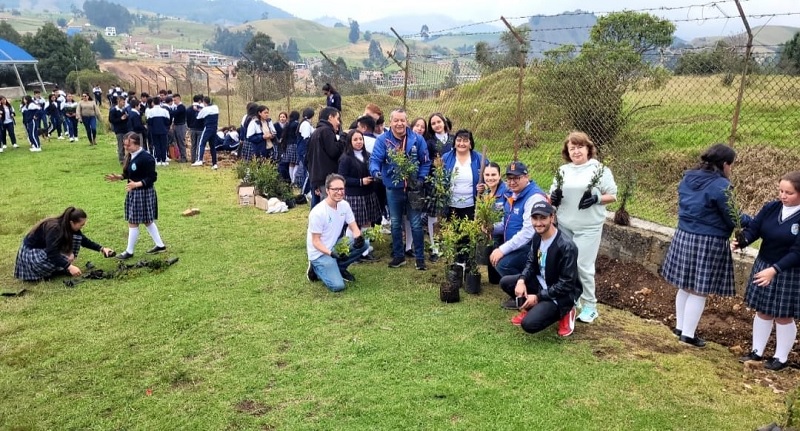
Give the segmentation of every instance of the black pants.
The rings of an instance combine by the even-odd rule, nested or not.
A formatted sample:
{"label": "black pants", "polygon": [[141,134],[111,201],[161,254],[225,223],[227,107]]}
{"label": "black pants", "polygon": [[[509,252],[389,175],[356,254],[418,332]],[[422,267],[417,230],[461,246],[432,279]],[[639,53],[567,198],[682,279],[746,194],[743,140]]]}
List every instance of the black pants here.
{"label": "black pants", "polygon": [[[563,309],[558,303],[552,300],[545,300],[536,304],[533,308],[528,311],[521,324],[522,329],[529,333],[537,333],[557,322],[568,312],[570,308]],[[511,297],[515,297],[515,289],[519,275],[510,275],[502,277],[500,284],[501,289]],[[540,290],[538,286],[533,287],[526,285],[528,294],[534,294]]]}
{"label": "black pants", "polygon": [[[469,207],[463,208],[448,207],[446,218],[448,220],[454,217],[457,218],[465,218],[468,220],[473,220],[475,215],[475,205]],[[469,252],[462,251],[457,254],[456,259],[456,263],[465,263],[471,266],[477,264],[474,262],[469,262]],[[469,239],[463,236],[458,242],[457,246],[459,250],[463,250],[467,245]],[[465,268],[468,270],[471,268]]]}

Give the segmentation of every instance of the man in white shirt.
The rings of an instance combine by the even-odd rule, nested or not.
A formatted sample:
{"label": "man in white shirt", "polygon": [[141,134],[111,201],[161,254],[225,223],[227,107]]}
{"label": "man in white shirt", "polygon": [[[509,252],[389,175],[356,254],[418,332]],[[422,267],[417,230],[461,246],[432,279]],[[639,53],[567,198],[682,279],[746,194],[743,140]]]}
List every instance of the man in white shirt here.
{"label": "man in white shirt", "polygon": [[[331,292],[338,292],[345,289],[344,281],[354,282],[356,278],[347,270],[348,266],[359,259],[369,246],[368,242],[362,236],[349,203],[344,200],[345,180],[341,175],[331,174],[326,177],[325,185],[327,192],[327,197],[312,209],[309,215],[309,223],[307,233],[307,252],[309,263],[307,274],[309,281],[321,280]],[[352,232],[355,239],[350,240],[349,254],[345,255],[340,255],[334,250],[346,224]]]}

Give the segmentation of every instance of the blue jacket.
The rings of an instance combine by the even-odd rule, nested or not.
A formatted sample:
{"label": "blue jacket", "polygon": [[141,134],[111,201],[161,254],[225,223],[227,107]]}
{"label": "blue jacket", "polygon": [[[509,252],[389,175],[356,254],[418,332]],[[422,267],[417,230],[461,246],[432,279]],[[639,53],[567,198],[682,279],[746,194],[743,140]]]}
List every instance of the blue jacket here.
{"label": "blue jacket", "polygon": [[[470,152],[473,183],[473,197],[477,196],[477,184],[481,181],[480,172],[481,168],[480,163],[482,155],[473,150]],[[456,161],[456,157],[455,150],[451,150],[444,154],[442,157],[443,164],[446,171],[452,175]],[[484,166],[488,165],[489,161],[485,159]]]}
{"label": "blue jacket", "polygon": [[[385,132],[385,133],[377,137],[373,149],[370,159],[369,170],[373,177],[377,177],[380,171],[384,184],[387,189],[404,189],[405,185],[401,178],[397,177],[394,172],[396,165],[390,162],[388,154],[389,150],[393,150],[400,147],[401,143],[393,135],[390,129]],[[422,137],[415,133],[410,128],[406,128],[406,140],[405,153],[408,158],[417,162],[418,166],[417,180],[421,185],[430,172],[431,162],[428,152],[428,148],[427,144]]]}
{"label": "blue jacket", "polygon": [[[678,229],[689,233],[727,238],[731,235],[735,225],[729,213],[728,204],[728,199],[725,192],[730,186],[730,181],[719,172],[713,172],[702,170],[689,170],[685,174],[678,188],[679,199],[678,218]],[[742,221],[745,226],[750,222],[749,216],[743,215]]]}
{"label": "blue jacket", "polygon": [[743,232],[747,243],[739,246],[744,247],[761,237],[762,243],[759,251],[758,258],[769,264],[775,266],[777,271],[780,272],[800,266],[800,212],[795,213],[779,223],[783,206],[782,202],[776,200],[765,204],[752,221]]}
{"label": "blue jacket", "polygon": [[218,126],[219,113],[219,109],[217,105],[210,105],[205,107],[197,114],[197,121],[203,121],[204,130],[209,131],[216,133]]}
{"label": "blue jacket", "polygon": [[170,127],[171,121],[168,110],[159,106],[155,106],[148,111],[148,117],[146,121],[150,135],[167,135]]}
{"label": "blue jacket", "polygon": [[504,218],[503,222],[504,226],[504,241],[508,241],[515,235],[522,230],[525,219],[531,216],[525,213],[524,207],[527,200],[535,194],[540,194],[545,195],[544,193],[532,179],[528,186],[520,192],[512,202],[511,198],[513,194],[510,189],[506,191],[505,195],[506,199],[504,203]]}
{"label": "blue jacket", "polygon": [[23,123],[28,124],[32,122],[37,122],[41,119],[42,111],[38,104],[35,102],[23,107],[22,111],[23,117]]}
{"label": "blue jacket", "polygon": [[137,133],[142,134],[146,132],[146,130],[142,121],[141,114],[137,109],[131,108],[128,111],[128,118],[129,126],[130,130]]}
{"label": "blue jacket", "polygon": [[495,209],[499,211],[503,211],[505,205],[507,200],[506,195],[509,191],[506,183],[501,180],[499,184],[496,192],[494,196],[495,198]]}

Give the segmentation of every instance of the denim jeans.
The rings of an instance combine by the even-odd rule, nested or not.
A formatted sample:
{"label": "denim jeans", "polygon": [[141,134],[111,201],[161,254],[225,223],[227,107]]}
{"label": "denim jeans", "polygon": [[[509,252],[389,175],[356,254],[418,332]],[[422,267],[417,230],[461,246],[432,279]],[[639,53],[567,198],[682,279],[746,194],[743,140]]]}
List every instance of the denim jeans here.
{"label": "denim jeans", "polygon": [[403,215],[406,214],[411,225],[412,236],[415,256],[416,260],[424,260],[424,232],[422,222],[422,212],[414,209],[409,205],[406,192],[402,189],[393,189],[387,188],[387,202],[389,209],[391,224],[392,248],[392,258],[402,258],[404,255],[404,244],[402,236],[403,232]]}
{"label": "denim jeans", "polygon": [[341,271],[346,270],[348,266],[358,260],[369,247],[369,241],[365,241],[364,247],[356,248],[353,245],[353,240],[349,240],[351,249],[349,254],[346,259],[341,260],[337,260],[328,255],[324,255],[312,261],[311,265],[319,279],[323,282],[330,291],[337,292],[344,290],[345,286]]}
{"label": "denim jeans", "polygon": [[500,259],[495,267],[500,276],[504,276],[522,273],[524,269],[531,246],[530,242],[524,246],[504,256]]}

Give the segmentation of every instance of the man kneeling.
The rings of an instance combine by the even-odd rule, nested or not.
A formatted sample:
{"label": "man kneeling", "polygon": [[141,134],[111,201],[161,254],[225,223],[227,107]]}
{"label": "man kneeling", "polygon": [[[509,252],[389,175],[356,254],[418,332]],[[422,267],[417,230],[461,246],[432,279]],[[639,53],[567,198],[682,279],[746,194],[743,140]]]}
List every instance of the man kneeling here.
{"label": "man kneeling", "polygon": [[[355,221],[354,214],[348,202],[344,200],[345,182],[344,178],[337,174],[331,174],[326,177],[325,185],[327,192],[327,197],[318,205],[314,206],[309,215],[309,223],[307,233],[307,251],[309,262],[307,276],[310,281],[321,280],[330,291],[337,292],[345,289],[344,281],[355,282],[355,277],[347,270],[348,266],[359,259],[369,246],[361,234],[360,230]],[[334,248],[343,231],[345,224],[349,227],[354,237],[350,242],[350,253],[346,256],[339,256]]]}
{"label": "man kneeling", "polygon": [[512,323],[519,326],[528,333],[536,333],[559,321],[558,335],[564,337],[572,334],[575,320],[575,301],[580,297],[582,290],[577,271],[577,260],[578,250],[572,240],[557,229],[554,223],[554,209],[548,202],[538,202],[533,205],[530,216],[535,233],[531,241],[531,248],[522,274],[504,276],[500,282],[500,286],[511,298],[503,304],[504,308],[518,308],[522,311],[512,319]]}

